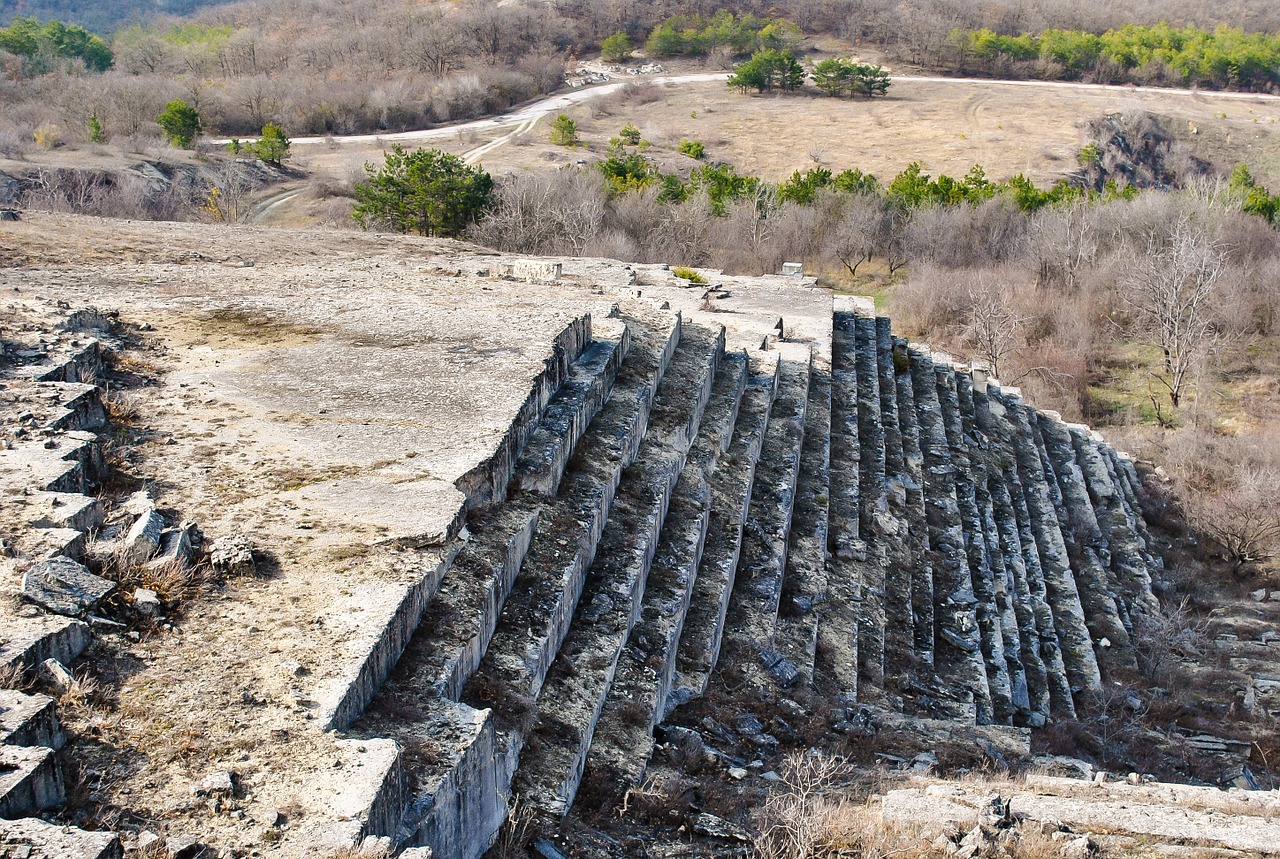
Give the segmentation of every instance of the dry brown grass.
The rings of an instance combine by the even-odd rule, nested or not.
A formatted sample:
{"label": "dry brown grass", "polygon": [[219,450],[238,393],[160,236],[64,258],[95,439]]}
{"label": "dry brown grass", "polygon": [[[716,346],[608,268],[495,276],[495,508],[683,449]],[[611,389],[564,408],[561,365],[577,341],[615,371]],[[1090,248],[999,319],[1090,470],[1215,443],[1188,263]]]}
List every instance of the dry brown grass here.
{"label": "dry brown grass", "polygon": [[[596,153],[629,121],[653,137],[669,138],[672,149],[682,137],[705,142],[710,160],[730,162],[741,171],[775,181],[815,165],[813,151],[830,170],[857,167],[888,180],[915,159],[925,163],[929,171],[961,176],[975,163],[983,164],[992,178],[1001,179],[1021,172],[1040,183],[1050,183],[1075,168],[1083,123],[1108,113],[1145,110],[1172,118],[1171,131],[1191,144],[1198,156],[1229,165],[1246,159],[1258,180],[1273,187],[1280,183],[1280,105],[1263,101],[1221,100],[1208,93],[1203,98],[1123,88],[1104,91],[1068,88],[1029,88],[993,82],[971,83],[898,81],[887,98],[872,102],[829,99],[812,93],[790,96],[743,96],[716,82],[667,87],[647,85],[645,98],[604,97],[600,107],[590,101],[566,111],[579,123],[580,134]],[[579,153],[558,153],[538,135],[530,147],[501,147],[486,155],[483,166],[495,175],[528,168],[547,153],[562,163],[584,156]]]}
{"label": "dry brown grass", "polygon": [[527,850],[537,833],[536,814],[532,806],[521,803],[518,798],[512,800],[508,807],[507,817],[499,831],[495,842],[487,856],[493,859],[522,859],[527,855]]}
{"label": "dry brown grass", "polygon": [[199,594],[211,580],[211,570],[206,563],[187,564],[171,561],[154,565],[126,563],[122,550],[110,554],[106,563],[106,575],[117,582],[119,592],[130,597],[137,588],[154,590],[162,602],[182,602],[193,598]]}
{"label": "dry brown grass", "polygon": [[109,421],[117,425],[130,425],[135,423],[143,416],[143,408],[141,399],[138,394],[132,391],[116,389],[107,391],[103,398],[103,402]]}
{"label": "dry brown grass", "polygon": [[35,681],[31,674],[25,670],[21,662],[15,662],[0,668],[0,689],[10,689],[22,691],[27,691],[35,686]]}
{"label": "dry brown grass", "polygon": [[81,720],[102,710],[105,705],[104,697],[105,689],[99,681],[85,671],[74,674],[70,685],[59,694],[57,702],[59,712],[65,719],[69,716]]}
{"label": "dry brown grass", "polygon": [[[850,776],[847,766],[841,760],[815,754],[791,754],[784,761],[780,771],[783,781],[753,816],[759,833],[754,844],[757,859],[821,859],[856,856],[868,859],[899,857],[906,859],[941,859],[956,855],[961,838],[967,834],[953,824],[940,822],[934,825],[886,822],[873,801],[851,798],[842,785]],[[978,855],[1000,856],[1009,859],[1046,859],[1063,856],[1064,840],[1078,836],[1036,824],[1022,825],[1011,822],[983,828],[979,834],[987,845]],[[993,782],[979,779],[985,788],[1008,790],[1013,784],[1007,781]],[[913,783],[936,783],[936,780],[916,779]]]}

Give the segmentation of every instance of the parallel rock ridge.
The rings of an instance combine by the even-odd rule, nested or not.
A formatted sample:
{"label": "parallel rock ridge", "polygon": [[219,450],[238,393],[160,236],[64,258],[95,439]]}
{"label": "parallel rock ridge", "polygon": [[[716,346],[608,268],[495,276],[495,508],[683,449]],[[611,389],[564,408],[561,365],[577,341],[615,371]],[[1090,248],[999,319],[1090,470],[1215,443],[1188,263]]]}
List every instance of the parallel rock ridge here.
{"label": "parallel rock ridge", "polygon": [[828,614],[843,631],[855,619],[857,680],[833,665],[838,690],[918,715],[985,723],[1039,726],[1052,716],[1074,715],[1073,694],[1098,689],[1103,677],[1134,668],[1133,616],[1157,609],[1150,580],[1162,563],[1147,541],[1139,504],[1140,481],[1131,461],[1084,428],[1028,406],[1017,388],[1002,386],[980,366],[968,367],[926,347],[893,338],[868,301],[836,300],[833,347],[835,416],[831,444],[833,511]]}
{"label": "parallel rock ridge", "polygon": [[1035,409],[983,372],[895,336],[867,300],[836,300],[828,340],[782,343],[744,354],[726,350],[724,330],[637,302],[625,302],[565,370],[513,456],[509,486],[472,506],[466,544],[448,569],[390,677],[349,732],[368,741],[387,736],[414,753],[395,762],[359,832],[460,859],[477,859],[494,840],[511,798],[554,819],[572,808],[580,783],[619,789],[642,779],[657,725],[683,704],[704,694],[712,676],[779,689],[802,683],[825,695],[870,702],[904,714],[969,724],[1032,727],[1074,712],[1073,695],[1097,689],[1105,676],[1133,667],[1133,617],[1157,607],[1149,585],[1161,562],[1147,543],[1134,464],[1087,430]]}

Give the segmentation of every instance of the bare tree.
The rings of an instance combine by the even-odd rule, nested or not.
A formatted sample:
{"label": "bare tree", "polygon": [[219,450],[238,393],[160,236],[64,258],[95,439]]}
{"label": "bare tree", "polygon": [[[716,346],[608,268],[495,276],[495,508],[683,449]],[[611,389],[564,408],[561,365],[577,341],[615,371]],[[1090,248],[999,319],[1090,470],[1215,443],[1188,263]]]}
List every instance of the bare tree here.
{"label": "bare tree", "polygon": [[529,174],[516,174],[500,182],[496,194],[496,201],[490,213],[471,230],[471,235],[477,242],[508,251],[531,254],[548,252],[554,237],[553,222],[545,216],[551,195],[549,177]]}
{"label": "bare tree", "polygon": [[1215,295],[1227,272],[1227,253],[1221,242],[1211,237],[1205,228],[1188,214],[1183,214],[1164,227],[1154,227],[1146,230],[1145,245],[1133,254],[1131,269],[1119,285],[1119,297],[1134,312],[1136,330],[1152,339],[1162,352],[1162,371],[1154,376],[1166,390],[1173,406],[1179,407],[1191,372],[1219,335],[1213,304]]}
{"label": "bare tree", "polygon": [[438,10],[431,11],[413,20],[406,47],[410,55],[414,57],[419,68],[433,73],[439,77],[461,67],[466,56],[472,48],[472,42],[461,29]]}
{"label": "bare tree", "polygon": [[258,74],[237,83],[234,97],[237,105],[245,111],[252,129],[260,129],[278,113],[280,108],[276,82],[264,74]]}
{"label": "bare tree", "polygon": [[877,197],[870,195],[855,195],[846,199],[828,228],[826,250],[844,266],[852,276],[856,276],[858,267],[863,263],[871,261],[882,240],[885,215],[882,204]]}
{"label": "bare tree", "polygon": [[1043,286],[1054,282],[1073,289],[1080,271],[1089,266],[1096,260],[1099,248],[1096,226],[1096,211],[1094,206],[1082,203],[1066,207],[1050,207],[1037,212],[1028,226],[1029,255],[1036,265],[1038,283]]}
{"label": "bare tree", "polygon": [[256,186],[243,165],[233,160],[225,160],[210,169],[207,181],[207,190],[200,205],[201,212],[216,223],[235,224],[248,222],[251,213],[251,203],[250,196]]}
{"label": "bare tree", "polygon": [[968,343],[989,366],[993,376],[1003,379],[1002,361],[1024,345],[1020,338],[1019,329],[1027,320],[1012,310],[1006,288],[990,287],[980,276],[977,284],[968,289],[969,307],[966,316],[965,332]]}

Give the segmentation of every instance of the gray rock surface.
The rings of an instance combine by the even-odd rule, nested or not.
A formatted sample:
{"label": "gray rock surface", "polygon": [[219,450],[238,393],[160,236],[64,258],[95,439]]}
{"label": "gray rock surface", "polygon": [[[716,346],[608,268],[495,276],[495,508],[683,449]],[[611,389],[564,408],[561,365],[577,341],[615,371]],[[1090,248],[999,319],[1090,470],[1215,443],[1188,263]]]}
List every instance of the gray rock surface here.
{"label": "gray rock surface", "polygon": [[36,563],[24,574],[22,582],[22,593],[25,598],[53,612],[72,617],[80,616],[91,610],[114,589],[115,583],[93,574],[83,565],[67,557],[57,557]]}

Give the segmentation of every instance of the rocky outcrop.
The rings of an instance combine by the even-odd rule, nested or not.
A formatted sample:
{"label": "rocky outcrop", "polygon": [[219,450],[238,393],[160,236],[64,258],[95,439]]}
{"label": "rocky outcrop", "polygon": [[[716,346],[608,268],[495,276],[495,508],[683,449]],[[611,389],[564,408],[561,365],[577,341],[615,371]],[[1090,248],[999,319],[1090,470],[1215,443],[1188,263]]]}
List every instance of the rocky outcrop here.
{"label": "rocky outcrop", "polygon": [[[359,597],[366,619],[335,647],[342,665],[317,693],[318,724],[333,732],[356,777],[325,782],[338,818],[315,824],[328,845],[386,838],[396,849],[427,848],[439,859],[479,859],[498,834],[512,798],[552,821],[571,810],[584,783],[621,789],[642,779],[661,722],[714,684],[776,696],[783,689],[809,687],[854,712],[874,703],[882,731],[945,723],[966,736],[1002,738],[1022,748],[1029,729],[1074,712],[1075,697],[1133,669],[1136,617],[1157,608],[1150,583],[1161,567],[1140,514],[1141,486],[1132,463],[1091,432],[1028,406],[1017,391],[949,357],[899,338],[868,301],[837,300],[827,323],[785,340],[786,325],[731,341],[723,324],[630,297],[606,320],[580,316],[563,329],[494,452],[455,482],[466,503],[437,546],[417,547],[411,576]],[[78,617],[102,597],[65,557],[31,573],[31,598]],[[44,494],[79,492],[95,467],[91,451],[30,454]],[[29,813],[61,799],[45,753],[26,751],[11,813]],[[99,420],[74,365],[61,370],[58,416],[73,434]],[[52,746],[62,734],[40,702],[23,700],[4,730]],[[126,539],[146,561],[176,535],[145,510]],[[100,519],[92,507],[47,501],[63,526],[92,528]],[[243,542],[216,546],[215,562],[227,571],[253,568],[253,551]],[[30,644],[24,662],[58,649]]]}

